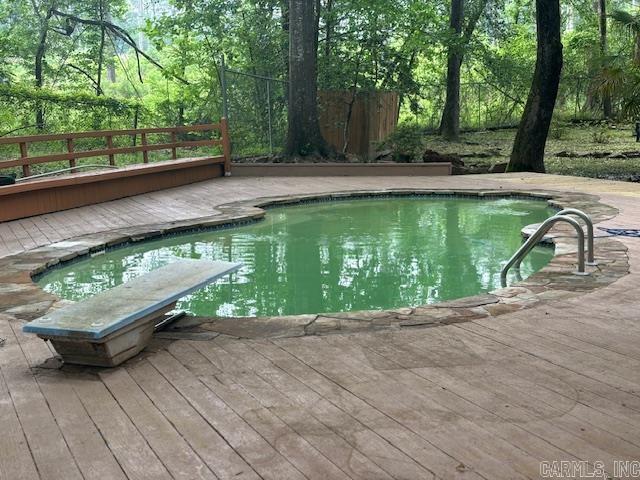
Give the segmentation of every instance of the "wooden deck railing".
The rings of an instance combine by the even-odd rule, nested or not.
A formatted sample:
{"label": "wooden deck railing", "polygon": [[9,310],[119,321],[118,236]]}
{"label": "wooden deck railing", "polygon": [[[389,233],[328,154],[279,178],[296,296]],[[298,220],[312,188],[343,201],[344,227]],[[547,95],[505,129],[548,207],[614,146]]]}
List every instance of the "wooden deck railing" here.
{"label": "wooden deck railing", "polygon": [[[15,167],[22,167],[22,175],[28,178],[31,174],[31,165],[63,161],[68,161],[71,169],[76,168],[76,160],[85,158],[100,157],[108,157],[109,164],[115,166],[115,155],[142,152],[143,156],[143,163],[149,163],[149,151],[170,150],[172,159],[177,159],[177,148],[189,147],[222,146],[224,161],[224,170],[227,175],[230,171],[231,149],[227,120],[223,118],[218,124],[213,124],[157,128],[81,132],[57,134],[49,134],[0,138],[0,145],[17,145],[19,149],[19,157],[7,160],[0,160],[0,170]],[[34,156],[29,156],[29,145],[33,143],[59,141],[66,142],[66,152]],[[106,148],[93,150],[77,150],[75,140],[88,138],[104,138]],[[178,140],[178,134],[192,132],[218,132],[220,137],[202,140],[184,141]],[[113,138],[123,136],[140,138],[140,144],[124,147],[114,147]],[[149,136],[154,134],[169,134],[171,141],[167,143],[149,143]]]}

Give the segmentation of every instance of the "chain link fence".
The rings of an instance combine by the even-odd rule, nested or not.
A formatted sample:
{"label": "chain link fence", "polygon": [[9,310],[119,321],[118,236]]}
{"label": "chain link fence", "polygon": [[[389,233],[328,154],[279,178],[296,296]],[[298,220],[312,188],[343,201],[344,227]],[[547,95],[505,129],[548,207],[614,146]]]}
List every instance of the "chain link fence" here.
{"label": "chain link fence", "polygon": [[223,114],[229,121],[232,140],[232,147],[234,155],[262,155],[271,154],[281,151],[285,145],[287,126],[287,82],[283,80],[260,75],[256,73],[243,72],[228,68],[222,62],[221,69],[221,78],[223,102]]}
{"label": "chain link fence", "polygon": [[[229,120],[232,137],[234,155],[240,156],[249,155],[256,156],[278,153],[284,148],[287,128],[287,81],[229,68],[223,63],[221,67],[221,77],[224,114]],[[520,120],[528,92],[516,92],[489,82],[465,82],[461,84],[460,105],[460,122],[462,130],[480,130],[490,128],[516,127]],[[556,109],[557,118],[567,121],[599,117],[596,99],[591,92],[591,81],[584,77],[565,77],[561,82]],[[417,123],[432,131],[437,131],[445,101],[446,87],[443,83],[423,86],[419,99],[404,95],[399,119]]]}

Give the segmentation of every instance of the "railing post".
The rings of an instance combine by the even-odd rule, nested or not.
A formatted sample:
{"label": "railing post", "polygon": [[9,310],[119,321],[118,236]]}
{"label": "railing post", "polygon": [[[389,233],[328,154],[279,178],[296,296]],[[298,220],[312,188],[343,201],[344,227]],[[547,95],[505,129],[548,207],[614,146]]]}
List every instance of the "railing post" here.
{"label": "railing post", "polygon": [[[28,161],[28,150],[27,143],[22,141],[19,145],[20,147],[21,159],[27,161]],[[30,166],[29,164],[24,164],[23,166],[22,164],[23,177],[28,177],[31,175],[31,171]]]}
{"label": "railing post", "polygon": [[226,117],[223,117],[220,122],[223,152],[224,158],[225,158],[224,169],[225,176],[231,176],[231,144],[229,135],[228,122]]}
{"label": "railing post", "polygon": [[[114,149],[113,148],[113,137],[109,135],[110,136],[106,136],[106,140],[107,148],[110,150]],[[115,158],[114,154],[110,153],[108,156],[109,161],[109,165],[114,166],[115,166]]]}
{"label": "railing post", "polygon": [[[68,153],[73,153],[74,151],[74,141],[73,137],[70,137],[66,139]],[[76,168],[76,159],[72,157],[69,161],[69,166],[72,170],[71,169],[71,173],[76,173],[75,166]]]}
{"label": "railing post", "polygon": [[141,133],[141,145],[144,147],[143,152],[143,163],[145,163],[145,164],[149,162],[148,154],[148,150],[146,149],[147,143],[147,137],[145,132]]}
{"label": "railing post", "polygon": [[172,159],[176,160],[177,158],[177,150],[176,146],[177,142],[177,136],[176,131],[172,131],[171,134],[171,141],[174,146],[173,147],[171,150],[172,152]]}

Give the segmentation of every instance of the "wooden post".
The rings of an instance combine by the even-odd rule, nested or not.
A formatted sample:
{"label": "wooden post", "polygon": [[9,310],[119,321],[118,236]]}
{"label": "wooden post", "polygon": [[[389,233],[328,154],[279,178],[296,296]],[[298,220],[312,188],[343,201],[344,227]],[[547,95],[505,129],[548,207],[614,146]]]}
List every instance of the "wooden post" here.
{"label": "wooden post", "polygon": [[[22,142],[18,145],[20,145],[21,159],[23,160],[27,160],[28,156],[28,151],[27,144],[26,142]],[[26,164],[22,166],[23,176],[23,177],[27,177],[31,175],[30,164]]]}
{"label": "wooden post", "polygon": [[[74,140],[72,137],[68,137],[66,141],[67,141],[67,149],[69,153],[73,153],[74,151]],[[74,170],[71,170],[71,173],[75,173],[77,171],[75,170],[76,164],[76,160],[77,159],[73,158],[69,160],[69,166]]]}
{"label": "wooden post", "polygon": [[[107,147],[109,150],[113,149],[113,137],[111,136],[106,136],[106,141]],[[111,166],[115,166],[115,156],[114,154],[110,154],[108,155],[109,163]]]}
{"label": "wooden post", "polygon": [[[146,133],[141,133],[141,145],[145,147],[147,146],[147,138]],[[143,151],[143,163],[149,163],[148,154],[148,152],[146,148]]]}
{"label": "wooden post", "polygon": [[175,145],[177,144],[177,135],[175,131],[172,131],[171,134],[171,141],[174,145],[172,149],[172,159],[176,160],[177,158],[177,149]]}
{"label": "wooden post", "polygon": [[227,118],[223,117],[220,122],[221,130],[223,153],[225,159],[224,170],[225,176],[231,176],[231,143],[229,134],[228,123]]}

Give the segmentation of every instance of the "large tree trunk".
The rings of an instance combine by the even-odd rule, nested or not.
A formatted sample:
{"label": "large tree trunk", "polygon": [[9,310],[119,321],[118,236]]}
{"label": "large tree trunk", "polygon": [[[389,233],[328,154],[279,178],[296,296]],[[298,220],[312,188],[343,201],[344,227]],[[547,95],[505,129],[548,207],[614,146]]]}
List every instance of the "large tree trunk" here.
{"label": "large tree trunk", "polygon": [[449,45],[448,50],[447,70],[446,99],[440,125],[440,133],[446,140],[457,140],[460,133],[460,75],[462,60],[462,49],[460,43],[463,28],[464,10],[464,0],[451,0],[450,23],[451,30],[455,33],[456,41]]}
{"label": "large tree trunk", "polygon": [[531,88],[515,140],[507,171],[531,171],[545,173],[544,154],[547,137],[555,106],[563,63],[560,23],[560,11],[559,0],[536,0],[537,45],[537,60]]}
{"label": "large tree trunk", "polygon": [[289,86],[288,119],[288,133],[285,153],[290,156],[325,155],[329,154],[329,148],[321,133],[318,119],[317,96],[317,59],[318,37],[318,3],[314,0],[290,0],[289,13]]}
{"label": "large tree trunk", "polygon": [[[602,59],[604,60],[608,53],[607,40],[607,23],[606,0],[598,0],[599,31],[600,51]],[[604,92],[603,97],[603,113],[605,118],[612,118],[612,104],[610,92]]]}

